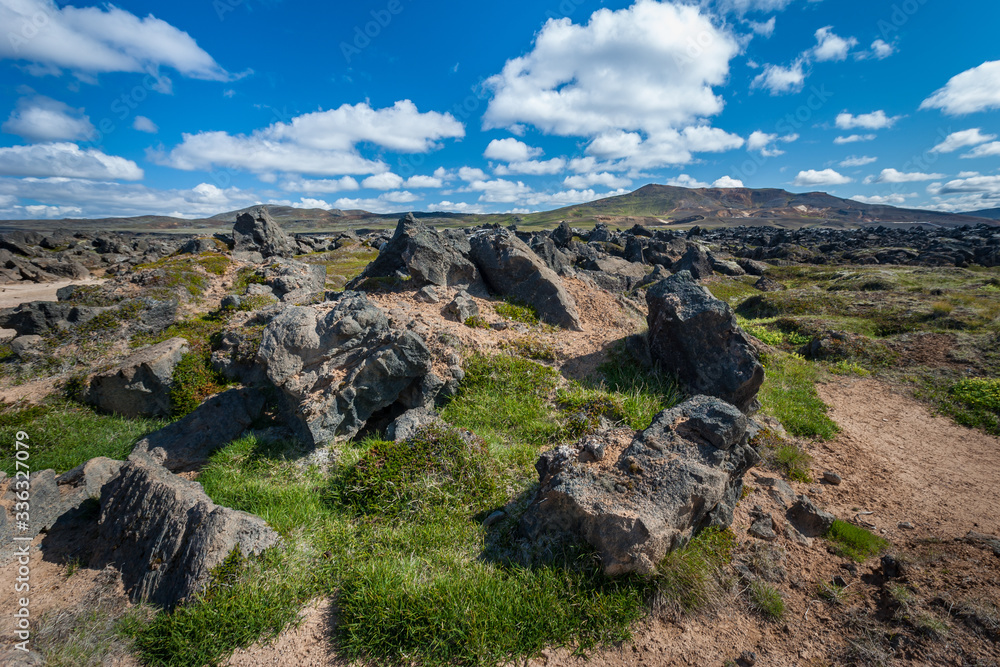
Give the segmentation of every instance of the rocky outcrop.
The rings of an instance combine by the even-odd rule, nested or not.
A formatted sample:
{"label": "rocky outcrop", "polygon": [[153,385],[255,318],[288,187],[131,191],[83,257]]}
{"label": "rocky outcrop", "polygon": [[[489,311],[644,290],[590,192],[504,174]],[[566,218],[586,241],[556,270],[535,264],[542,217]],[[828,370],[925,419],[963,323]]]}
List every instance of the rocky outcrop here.
{"label": "rocky outcrop", "polygon": [[677,376],[690,392],[716,396],[746,412],[755,410],[757,392],[763,382],[764,372],[749,336],[740,328],[730,307],[716,298],[705,288],[697,284],[688,272],[680,272],[650,287],[646,296],[649,309],[647,320],[649,328],[648,339],[651,356],[664,370]]}
{"label": "rocky outcrop", "polygon": [[541,486],[521,521],[521,530],[528,539],[538,543],[547,539],[567,537],[585,540],[600,553],[605,573],[612,575],[632,573],[653,574],[659,561],[670,551],[685,544],[700,528],[729,525],[742,491],[744,473],[760,459],[747,439],[748,418],[733,406],[713,397],[697,396],[674,408],[658,414],[649,428],[622,443],[622,432],[591,436],[570,447],[566,446],[544,453],[536,465]]}
{"label": "rocky outcrop", "polygon": [[431,404],[445,382],[432,373],[430,353],[423,340],[412,332],[392,329],[385,314],[361,293],[343,292],[331,307],[288,307],[273,319],[266,328],[257,355],[257,363],[266,370],[267,378],[282,391],[289,417],[306,441],[314,446],[324,444],[338,437],[350,437],[356,434],[374,414],[391,408],[402,411]]}
{"label": "rocky outcrop", "polygon": [[234,250],[242,252],[258,252],[265,259],[273,256],[290,257],[294,255],[297,246],[293,238],[284,231],[270,216],[265,207],[259,207],[251,211],[238,216],[233,229]]}
{"label": "rocky outcrop", "polygon": [[390,241],[381,249],[378,257],[365,269],[362,278],[395,276],[399,271],[409,274],[417,287],[435,285],[466,290],[479,294],[486,293],[478,268],[469,259],[469,242],[463,232],[439,232],[415,220],[411,213],[398,221],[395,232]]}
{"label": "rocky outcrop", "polygon": [[543,321],[572,330],[582,330],[579,313],[575,302],[563,285],[561,279],[522,241],[506,229],[479,230],[470,237],[471,257],[482,273],[489,287],[495,292],[534,307]]}
{"label": "rocky outcrop", "polygon": [[20,304],[16,307],[0,311],[0,328],[13,329],[20,335],[42,335],[53,330],[65,328],[86,322],[107,309],[74,305],[67,303],[44,301],[35,301]]}
{"label": "rocky outcrop", "polygon": [[169,608],[196,595],[208,581],[211,570],[220,564],[236,549],[244,556],[258,553],[281,542],[279,536],[259,517],[214,504],[198,483],[186,480],[169,472],[145,454],[133,454],[122,467],[118,475],[102,488],[99,526],[100,550],[96,560],[114,565],[121,572],[126,591],[134,602],[147,602]]}
{"label": "rocky outcrop", "polygon": [[248,388],[229,389],[210,397],[185,417],[165,427],[146,436],[136,444],[133,451],[149,455],[153,460],[174,472],[194,470],[200,468],[214,451],[240,436],[261,415],[265,401],[261,391]]}
{"label": "rocky outcrop", "polygon": [[128,357],[114,369],[94,376],[85,395],[85,400],[102,410],[128,417],[149,416],[169,416],[171,412],[170,391],[174,369],[188,350],[187,340],[175,337],[139,351]]}
{"label": "rocky outcrop", "polygon": [[671,268],[675,273],[683,271],[689,272],[694,279],[702,279],[713,275],[712,264],[708,253],[703,246],[696,243],[689,243],[686,250],[682,256]]}
{"label": "rocky outcrop", "polygon": [[480,315],[480,310],[474,299],[466,292],[462,291],[457,294],[452,301],[447,304],[445,308],[446,312],[455,317],[458,322],[464,322],[470,318],[475,317]]}

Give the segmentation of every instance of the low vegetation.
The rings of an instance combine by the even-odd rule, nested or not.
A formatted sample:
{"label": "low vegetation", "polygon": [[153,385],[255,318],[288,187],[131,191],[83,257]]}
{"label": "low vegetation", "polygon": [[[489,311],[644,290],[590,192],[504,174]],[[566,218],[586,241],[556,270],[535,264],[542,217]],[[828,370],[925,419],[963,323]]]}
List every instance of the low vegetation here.
{"label": "low vegetation", "polygon": [[777,418],[791,435],[826,440],[833,438],[839,430],[835,422],[827,415],[828,407],[818,396],[815,386],[821,372],[820,367],[793,354],[777,353],[766,355],[762,360],[766,373],[765,381],[760,391],[759,398],[765,412]]}
{"label": "low vegetation", "polygon": [[831,543],[836,554],[860,563],[884,551],[890,545],[887,541],[865,529],[840,520],[835,520],[826,537]]}

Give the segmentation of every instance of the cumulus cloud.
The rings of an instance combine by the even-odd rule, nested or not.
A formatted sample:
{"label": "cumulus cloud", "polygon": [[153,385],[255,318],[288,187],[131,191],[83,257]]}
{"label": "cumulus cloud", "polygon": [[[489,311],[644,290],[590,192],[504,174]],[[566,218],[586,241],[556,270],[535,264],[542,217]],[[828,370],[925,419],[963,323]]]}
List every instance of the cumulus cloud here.
{"label": "cumulus cloud", "polygon": [[54,72],[65,70],[86,73],[121,72],[155,72],[162,67],[169,67],[186,76],[199,79],[224,81],[233,78],[187,33],[152,15],[142,18],[109,4],[101,7],[60,7],[52,0],[6,0],[0,4],[0,25],[4,25],[6,34],[0,41],[0,58],[25,61],[41,66],[35,71]]}
{"label": "cumulus cloud", "polygon": [[866,156],[852,156],[838,163],[840,167],[848,168],[865,166],[872,163],[876,162],[878,158]]}
{"label": "cumulus cloud", "polygon": [[375,198],[339,198],[334,203],[334,208],[346,210],[363,210],[375,213],[386,213],[401,212],[402,208],[401,204],[409,204],[421,198],[407,191],[396,191],[382,194]]}
{"label": "cumulus cloud", "polygon": [[808,170],[800,171],[792,184],[799,187],[808,187],[824,185],[840,185],[852,182],[853,179],[843,175],[832,169],[819,170]]}
{"label": "cumulus cloud", "polygon": [[519,174],[532,175],[548,175],[557,174],[565,170],[566,164],[565,158],[554,158],[546,161],[530,160],[510,163],[505,165],[497,165],[494,169],[494,173],[498,175],[515,175]]}
{"label": "cumulus cloud", "polygon": [[158,163],[183,170],[210,169],[216,166],[262,173],[277,171],[302,174],[331,175],[383,173],[389,168],[382,162],[364,158],[357,149],[358,144],[369,143],[399,153],[425,153],[438,148],[440,139],[464,137],[464,126],[449,113],[427,112],[421,113],[411,101],[403,100],[390,107],[375,110],[366,103],[354,105],[345,104],[337,109],[310,113],[295,117],[289,122],[278,122],[247,135],[233,135],[219,131],[184,134],[182,143],[167,152],[151,152],[149,158]]}
{"label": "cumulus cloud", "polygon": [[407,179],[404,184],[404,187],[417,189],[424,188],[439,188],[443,187],[443,179],[437,176],[415,175]]}
{"label": "cumulus cloud", "polygon": [[914,172],[901,172],[893,168],[883,169],[879,176],[870,176],[865,179],[865,183],[902,183],[926,181],[944,178],[944,174]]}
{"label": "cumulus cloud", "polygon": [[400,176],[391,172],[384,172],[384,173],[373,175],[366,178],[361,182],[363,188],[382,190],[392,190],[399,189],[403,184],[404,179]]}
{"label": "cumulus cloud", "polygon": [[87,116],[83,114],[83,109],[75,109],[62,102],[41,95],[19,99],[16,107],[2,126],[2,130],[7,133],[17,135],[29,141],[66,141],[90,139],[94,132],[94,127]]}
{"label": "cumulus cloud", "polygon": [[894,205],[896,206],[904,204],[907,198],[917,197],[916,193],[910,193],[908,194],[901,194],[879,195],[870,196],[854,195],[850,199],[864,203],[879,205]]}
{"label": "cumulus cloud", "polygon": [[998,135],[990,134],[983,134],[980,127],[966,130],[960,131],[949,134],[943,141],[932,148],[931,151],[941,153],[950,153],[964,147],[976,145],[995,140]]}
{"label": "cumulus cloud", "polygon": [[147,117],[139,115],[135,117],[132,125],[133,129],[143,132],[154,134],[160,131],[158,127],[152,120]]}
{"label": "cumulus cloud", "polygon": [[[526,55],[508,61],[501,72],[485,81],[493,96],[484,115],[485,129],[531,125],[547,133],[591,138],[587,153],[599,159],[620,159],[637,168],[691,161],[691,151],[729,149],[735,142],[732,135],[706,126],[705,119],[722,112],[724,101],[712,88],[727,82],[730,61],[740,50],[739,44],[728,28],[719,26],[696,6],[640,0],[625,10],[598,9],[586,25],[576,25],[569,18],[549,20],[536,37],[533,49]],[[705,35],[705,45],[694,58],[689,54],[690,35]]]}
{"label": "cumulus cloud", "polygon": [[310,194],[318,194],[357,190],[361,188],[357,180],[349,176],[345,176],[339,179],[288,179],[283,182],[281,186],[283,190],[294,192],[300,192]]}
{"label": "cumulus cloud", "polygon": [[816,30],[815,35],[818,44],[811,51],[812,56],[817,62],[832,61],[842,61],[846,59],[851,49],[859,43],[855,37],[844,38],[835,34],[831,25]]}
{"label": "cumulus cloud", "polygon": [[742,181],[728,176],[723,176],[712,183],[712,187],[717,188],[741,188],[745,187]]}
{"label": "cumulus cloud", "polygon": [[776,17],[772,16],[767,22],[758,22],[750,21],[749,25],[753,32],[766,38],[770,38],[774,32],[776,24]]}
{"label": "cumulus cloud", "polygon": [[607,172],[598,172],[600,173],[580,174],[566,177],[563,182],[566,187],[572,189],[581,190],[589,188],[596,185],[613,188],[618,188],[630,186],[632,181],[628,178]]}
{"label": "cumulus cloud", "polygon": [[784,10],[793,0],[717,0],[714,4],[721,12],[728,13],[734,13],[741,16],[750,12],[767,12]]}
{"label": "cumulus cloud", "polygon": [[143,179],[143,170],[134,162],[121,157],[108,155],[96,149],[81,149],[77,144],[65,142],[40,144],[23,145],[0,148],[0,174],[13,176],[64,177],[92,179],[137,180]]}
{"label": "cumulus cloud", "polygon": [[708,183],[699,181],[693,177],[687,174],[681,174],[676,177],[667,180],[666,185],[691,188],[705,188],[710,187]]}
{"label": "cumulus cloud", "polygon": [[922,102],[920,109],[938,108],[948,115],[962,115],[1000,108],[1000,61],[988,61],[976,67],[965,71],[951,78],[947,84]]}
{"label": "cumulus cloud", "polygon": [[889,117],[882,109],[865,114],[855,115],[845,112],[838,114],[835,123],[837,128],[847,130],[858,128],[872,130],[891,128],[902,116]]}
{"label": "cumulus cloud", "polygon": [[805,76],[804,68],[805,60],[800,58],[787,67],[769,64],[764,66],[764,71],[752,80],[751,89],[763,88],[769,91],[772,96],[800,92],[804,86]]}
{"label": "cumulus cloud", "polygon": [[791,143],[795,141],[799,138],[799,134],[791,134],[780,136],[775,133],[767,133],[759,130],[753,132],[747,140],[747,149],[751,151],[757,151],[764,157],[776,157],[784,154],[785,151],[778,149],[773,145],[777,142]]}
{"label": "cumulus cloud", "polygon": [[952,180],[946,183],[936,183],[928,186],[928,192],[935,195],[967,193],[984,193],[994,195],[1000,195],[1000,175],[978,175],[972,177]]}
{"label": "cumulus cloud", "polygon": [[188,218],[209,216],[266,202],[253,193],[234,188],[223,189],[213,184],[203,183],[189,189],[160,190],[137,184],[55,177],[51,178],[0,178],[0,197],[7,195],[42,202],[47,206],[71,207],[82,210],[82,217],[134,216],[154,214]]}
{"label": "cumulus cloud", "polygon": [[542,154],[542,149],[529,146],[523,142],[513,138],[507,138],[498,140],[492,140],[483,154],[484,157],[491,160],[497,160],[505,162],[510,162],[527,161]]}
{"label": "cumulus cloud", "polygon": [[871,44],[869,56],[879,60],[885,59],[895,53],[895,47],[881,39],[877,39]]}
{"label": "cumulus cloud", "polygon": [[838,136],[833,140],[836,145],[869,141],[876,139],[876,134],[867,134],[863,135],[857,134],[853,134],[848,136]]}

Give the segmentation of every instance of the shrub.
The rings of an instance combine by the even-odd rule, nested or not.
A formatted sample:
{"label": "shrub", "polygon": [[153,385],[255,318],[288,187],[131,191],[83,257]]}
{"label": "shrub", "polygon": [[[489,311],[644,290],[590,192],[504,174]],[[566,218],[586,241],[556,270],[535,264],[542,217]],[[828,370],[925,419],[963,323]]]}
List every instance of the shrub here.
{"label": "shrub", "polygon": [[226,379],[211,367],[210,354],[193,352],[184,354],[174,370],[170,391],[171,408],[173,416],[182,417],[196,409],[205,399],[221,390],[227,383]]}

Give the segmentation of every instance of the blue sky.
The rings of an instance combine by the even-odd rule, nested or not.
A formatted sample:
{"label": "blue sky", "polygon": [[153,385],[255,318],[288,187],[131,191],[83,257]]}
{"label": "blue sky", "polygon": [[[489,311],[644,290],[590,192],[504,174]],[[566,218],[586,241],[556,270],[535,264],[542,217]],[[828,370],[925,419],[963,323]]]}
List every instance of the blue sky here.
{"label": "blue sky", "polygon": [[626,192],[651,182],[700,187],[774,187],[797,191],[820,190],[875,203],[956,211],[1000,206],[1000,48],[994,34],[1000,23],[1000,3],[986,0],[692,0],[685,2],[561,0],[488,3],[382,0],[319,4],[277,0],[178,0],[172,3],[64,4],[41,0],[0,0],[0,123],[0,218],[93,217],[153,214],[200,217],[259,203],[376,211],[436,210],[491,212],[544,210]]}

